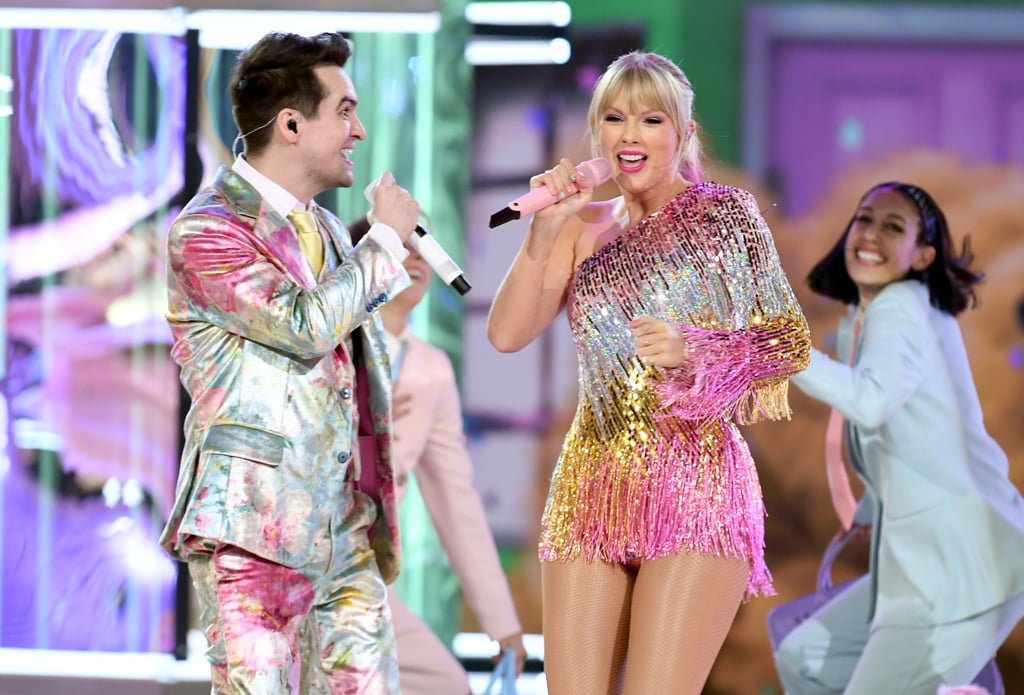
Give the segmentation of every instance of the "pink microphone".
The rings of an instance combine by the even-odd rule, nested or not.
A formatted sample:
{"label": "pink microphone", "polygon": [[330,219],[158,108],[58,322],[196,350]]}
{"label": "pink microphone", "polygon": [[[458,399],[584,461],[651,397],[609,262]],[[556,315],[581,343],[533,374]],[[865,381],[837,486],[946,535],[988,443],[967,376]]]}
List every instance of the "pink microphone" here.
{"label": "pink microphone", "polygon": [[[491,216],[489,227],[494,228],[500,225],[534,213],[560,201],[560,199],[548,192],[547,188],[543,186],[532,190],[510,202],[508,206]],[[576,168],[585,177],[592,182],[595,187],[607,182],[612,174],[612,167],[610,162],[603,158],[595,158],[578,164]],[[566,192],[568,196],[576,194],[579,190],[574,186],[570,185]]]}

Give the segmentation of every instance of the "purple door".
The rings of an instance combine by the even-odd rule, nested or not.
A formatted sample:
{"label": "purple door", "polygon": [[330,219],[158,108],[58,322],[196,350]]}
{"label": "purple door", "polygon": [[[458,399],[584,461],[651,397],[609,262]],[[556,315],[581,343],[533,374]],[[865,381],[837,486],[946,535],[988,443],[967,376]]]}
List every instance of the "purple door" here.
{"label": "purple door", "polygon": [[850,37],[827,41],[802,37],[774,42],[767,91],[766,170],[789,216],[804,213],[833,180],[852,164],[872,160],[908,147],[926,147],[960,154],[968,163],[988,162],[1024,164],[1024,46],[995,46],[966,42],[880,43]]}

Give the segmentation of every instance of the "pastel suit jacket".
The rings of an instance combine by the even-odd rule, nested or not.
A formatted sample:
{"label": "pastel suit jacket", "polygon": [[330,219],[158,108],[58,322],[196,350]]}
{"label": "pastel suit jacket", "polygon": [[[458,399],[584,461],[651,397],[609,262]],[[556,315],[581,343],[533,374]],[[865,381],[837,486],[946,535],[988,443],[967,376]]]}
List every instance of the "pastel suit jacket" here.
{"label": "pastel suit jacket", "polygon": [[520,632],[521,628],[480,497],[473,484],[474,468],[467,449],[460,400],[454,373],[449,357],[441,350],[410,334],[396,384],[397,393],[411,393],[410,411],[397,421],[398,436],[395,442],[395,465],[399,500],[404,497],[410,473],[415,472],[418,487],[448,559],[459,580],[466,600],[483,629],[494,639],[501,639]]}
{"label": "pastel suit jacket", "polygon": [[931,306],[926,286],[913,279],[886,286],[865,309],[860,344],[853,345],[854,308],[840,323],[838,350],[843,357],[855,350],[853,367],[813,350],[809,368],[793,378],[794,383],[811,396],[836,408],[846,419],[847,458],[866,486],[864,508],[873,523],[871,562],[874,624],[935,624],[961,620],[1003,604],[1024,590],[1024,502],[1008,477],[1008,460],[1002,449],[986,431],[961,332],[955,318]]}
{"label": "pastel suit jacket", "polygon": [[[392,462],[390,368],[377,307],[411,284],[399,258],[368,236],[355,250],[344,227],[332,213],[319,209],[318,222],[325,235],[325,264],[318,283],[300,249],[295,231],[247,182],[230,169],[222,168],[210,186],[196,194],[169,230],[169,322],[175,339],[172,353],[192,402],[184,426],[185,438],[174,505],[160,541],[173,556],[184,557],[189,551],[188,538],[198,537],[228,543],[285,566],[298,567],[312,560],[314,536],[328,529],[351,497],[351,479],[367,466],[373,466],[379,488],[372,492],[379,513],[369,534],[384,581],[392,582],[400,567],[396,496]],[[366,369],[370,412],[377,453],[375,461],[358,461],[353,353]]]}

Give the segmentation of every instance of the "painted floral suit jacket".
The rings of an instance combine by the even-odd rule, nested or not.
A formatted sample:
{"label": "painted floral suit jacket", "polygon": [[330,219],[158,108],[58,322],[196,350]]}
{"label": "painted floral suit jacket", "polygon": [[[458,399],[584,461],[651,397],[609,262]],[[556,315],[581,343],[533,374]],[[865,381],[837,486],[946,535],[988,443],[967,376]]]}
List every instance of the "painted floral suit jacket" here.
{"label": "painted floral suit jacket", "polygon": [[230,169],[221,168],[212,184],[197,194],[171,227],[168,242],[169,321],[175,341],[172,353],[192,402],[185,424],[185,440],[174,505],[160,542],[175,557],[187,556],[190,536],[221,541],[287,566],[298,567],[312,559],[314,535],[330,527],[332,519],[343,512],[351,490],[345,483],[356,471],[358,447],[353,415],[357,407],[351,354],[345,344],[346,335],[368,377],[370,416],[376,440],[377,460],[360,464],[375,466],[377,519],[370,535],[382,575],[388,583],[397,576],[400,560],[391,441],[391,399],[389,371],[382,327],[374,310],[410,284],[399,258],[369,237],[353,250],[349,235],[335,215],[319,209],[318,220],[328,239],[319,284],[302,255],[295,233],[284,218],[268,206],[251,186]]}

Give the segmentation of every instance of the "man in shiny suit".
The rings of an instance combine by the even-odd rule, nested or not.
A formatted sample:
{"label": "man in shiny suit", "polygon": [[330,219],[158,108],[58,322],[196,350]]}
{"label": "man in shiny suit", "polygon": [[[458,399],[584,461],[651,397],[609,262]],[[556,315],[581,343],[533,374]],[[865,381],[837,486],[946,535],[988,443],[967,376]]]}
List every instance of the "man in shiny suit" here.
{"label": "man in shiny suit", "polygon": [[353,185],[352,147],[367,134],[356,114],[357,92],[344,69],[351,47],[341,34],[326,33],[311,38],[273,32],[241,54],[229,84],[234,116],[245,152],[192,199],[169,232],[169,320],[175,340],[172,352],[191,400],[175,503],[161,541],[172,555],[187,561],[199,602],[199,620],[208,640],[214,693],[313,693],[382,695],[399,692],[395,644],[385,588],[399,569],[398,533],[391,449],[391,395],[387,354],[377,309],[409,285],[403,242],[415,228],[420,206],[385,173],[375,193],[376,224],[355,247],[338,219],[312,201],[323,190]]}

